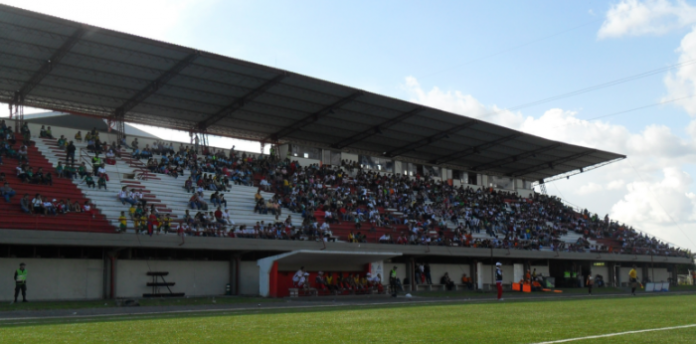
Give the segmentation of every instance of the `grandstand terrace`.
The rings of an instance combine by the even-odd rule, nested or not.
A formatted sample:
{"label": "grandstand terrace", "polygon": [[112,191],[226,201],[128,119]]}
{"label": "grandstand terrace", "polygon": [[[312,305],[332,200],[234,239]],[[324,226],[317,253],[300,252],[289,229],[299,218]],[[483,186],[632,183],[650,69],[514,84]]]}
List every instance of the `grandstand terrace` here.
{"label": "grandstand terrace", "polygon": [[[2,171],[15,195],[0,206],[0,266],[13,266],[20,259],[46,271],[44,278],[58,279],[56,288],[36,291],[46,299],[137,297],[147,292],[147,272],[167,271],[186,295],[218,295],[229,285],[232,293],[278,297],[289,295],[292,272],[305,265],[312,279],[319,270],[386,277],[387,264],[399,267],[399,278],[414,281],[418,263],[428,263],[435,281],[446,271],[456,278],[467,273],[476,289],[488,289],[492,281],[492,262],[502,261],[507,271],[505,285],[521,279],[525,270],[534,269],[560,286],[580,287],[582,279],[567,276],[603,275],[609,285],[625,285],[623,269],[638,263],[642,280],[675,281],[678,264],[693,264],[691,253],[604,217],[567,206],[558,198],[535,192],[533,187],[622,159],[624,155],[547,140],[481,121],[277,69],[0,5],[0,101],[10,104],[14,117],[2,122]],[[255,140],[271,146],[271,155],[234,151],[207,146],[209,134]],[[177,142],[125,130],[128,121],[184,131]],[[51,109],[60,117],[23,115],[24,106]],[[443,288],[411,283],[409,288]],[[0,288],[0,300],[11,295]],[[29,194],[29,208],[20,199]]]}

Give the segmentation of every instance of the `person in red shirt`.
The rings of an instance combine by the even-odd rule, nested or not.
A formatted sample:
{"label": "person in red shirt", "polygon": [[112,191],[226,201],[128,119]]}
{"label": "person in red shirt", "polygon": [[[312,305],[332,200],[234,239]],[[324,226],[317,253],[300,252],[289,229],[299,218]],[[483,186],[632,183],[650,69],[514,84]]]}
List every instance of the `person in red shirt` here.
{"label": "person in red shirt", "polygon": [[156,215],[153,211],[148,217],[147,226],[148,231],[148,235],[152,236],[154,232],[154,228],[158,227],[159,223]]}
{"label": "person in red shirt", "polygon": [[220,207],[217,207],[216,211],[214,213],[215,218],[219,223],[222,218],[222,212]]}

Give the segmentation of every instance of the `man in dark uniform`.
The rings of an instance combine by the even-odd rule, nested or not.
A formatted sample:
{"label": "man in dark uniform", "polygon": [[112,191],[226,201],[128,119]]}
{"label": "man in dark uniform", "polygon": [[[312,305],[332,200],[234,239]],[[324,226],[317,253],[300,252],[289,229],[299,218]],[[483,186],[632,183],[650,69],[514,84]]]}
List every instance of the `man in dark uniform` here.
{"label": "man in dark uniform", "polygon": [[26,299],[26,283],[27,271],[24,263],[20,263],[20,268],[14,272],[14,278],[16,286],[15,287],[14,301],[16,304],[20,289],[22,293],[23,302],[28,302]]}

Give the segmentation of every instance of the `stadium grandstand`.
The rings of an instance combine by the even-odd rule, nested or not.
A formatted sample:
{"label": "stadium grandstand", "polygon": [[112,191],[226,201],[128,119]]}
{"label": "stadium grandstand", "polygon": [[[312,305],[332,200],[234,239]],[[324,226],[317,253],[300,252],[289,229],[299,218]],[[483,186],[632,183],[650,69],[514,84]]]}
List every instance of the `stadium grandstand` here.
{"label": "stadium grandstand", "polygon": [[[35,298],[48,300],[183,295],[195,296],[231,294],[279,297],[324,291],[335,293],[384,292],[380,285],[393,265],[406,290],[444,290],[441,278],[446,273],[456,281],[455,288],[491,289],[494,262],[502,261],[507,288],[533,270],[551,287],[582,287],[585,275],[600,275],[605,285],[625,286],[627,273],[636,264],[641,281],[676,283],[679,266],[694,264],[691,253],[608,218],[572,206],[545,192],[544,183],[601,167],[627,157],[620,154],[548,140],[475,119],[261,65],[0,5],[0,102],[8,104],[11,116],[0,123],[0,178],[5,179],[0,206],[0,268],[13,270],[20,260],[33,266]],[[211,146],[211,135],[257,141],[271,150],[255,153]],[[180,136],[166,140],[135,128],[129,122],[177,130]],[[308,288],[299,287],[293,277],[304,266]],[[47,113],[24,115],[25,107],[47,109]],[[0,284],[0,300],[8,300],[13,293]],[[316,284],[320,270],[334,280]]]}

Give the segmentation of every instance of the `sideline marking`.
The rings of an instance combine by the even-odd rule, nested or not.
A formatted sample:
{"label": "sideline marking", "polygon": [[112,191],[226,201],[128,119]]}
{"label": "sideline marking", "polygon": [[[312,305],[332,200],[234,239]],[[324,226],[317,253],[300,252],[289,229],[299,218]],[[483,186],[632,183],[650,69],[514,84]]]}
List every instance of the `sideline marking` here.
{"label": "sideline marking", "polygon": [[669,327],[659,328],[640,330],[621,332],[601,335],[588,336],[584,337],[573,338],[560,340],[541,342],[534,344],[549,344],[562,343],[582,340],[602,338],[618,336],[623,335],[641,333],[648,332],[669,330],[696,327],[696,324],[689,324],[691,325],[686,325]]}

